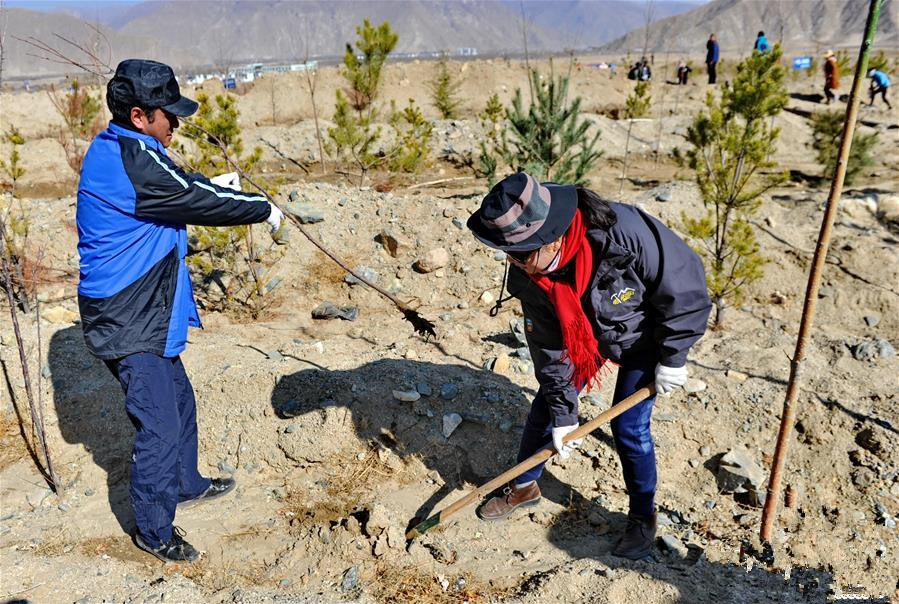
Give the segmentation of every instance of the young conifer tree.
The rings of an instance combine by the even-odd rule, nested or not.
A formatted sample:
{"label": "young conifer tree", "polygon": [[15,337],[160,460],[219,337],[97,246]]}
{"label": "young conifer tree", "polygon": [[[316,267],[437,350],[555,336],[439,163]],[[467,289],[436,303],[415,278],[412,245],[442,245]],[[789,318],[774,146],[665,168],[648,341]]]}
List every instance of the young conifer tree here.
{"label": "young conifer tree", "polygon": [[[241,225],[231,227],[191,226],[190,231],[190,243],[195,252],[188,257],[188,265],[197,277],[198,296],[204,307],[219,310],[233,310],[236,304],[256,319],[273,298],[267,295],[274,289],[267,270],[283,255],[283,249],[265,254],[254,246],[252,225]],[[197,97],[200,109],[179,129],[179,134],[192,140],[193,147],[189,148],[177,140],[173,147],[174,151],[180,154],[190,169],[207,177],[212,177],[233,171],[233,167],[226,159],[218,143],[227,149],[228,156],[244,173],[252,173],[261,158],[262,150],[257,146],[250,153],[245,152],[238,120],[239,114],[234,97],[221,93],[213,98],[202,92]],[[278,192],[273,189],[268,192],[274,196]]]}
{"label": "young conifer tree", "polygon": [[351,86],[347,92],[348,99],[353,108],[360,112],[370,106],[377,94],[380,83],[382,70],[390,53],[395,49],[399,36],[391,30],[389,22],[386,21],[376,28],[372,26],[368,19],[364,19],[363,24],[355,29],[357,34],[356,51],[348,42],[345,49],[343,74]]}
{"label": "young conifer tree", "polygon": [[763,194],[786,180],[787,174],[773,171],[777,164],[770,157],[780,131],[770,127],[767,119],[778,114],[787,103],[787,93],[783,83],[785,72],[780,64],[781,50],[776,44],[770,53],[754,53],[739,64],[732,86],[723,88],[720,100],[710,90],[706,100],[706,110],[698,115],[688,130],[687,139],[691,146],[686,153],[686,162],[692,169],[707,213],[699,219],[682,216],[686,232],[705,262],[709,292],[716,308],[715,328],[723,327],[726,306],[731,302],[739,303],[747,285],[761,278],[764,259],[760,252],[750,220],[760,207]]}
{"label": "young conifer tree", "polygon": [[459,109],[461,102],[458,96],[460,82],[450,71],[447,58],[443,54],[437,64],[437,72],[433,80],[428,83],[432,98],[432,103],[443,119],[454,119],[458,117]]}
{"label": "young conifer tree", "polygon": [[598,130],[590,137],[589,130],[592,124],[589,120],[582,119],[580,114],[581,96],[568,100],[569,79],[565,76],[556,77],[550,72],[549,77],[543,79],[535,68],[531,73],[531,82],[534,92],[534,100],[526,110],[523,105],[521,89],[516,89],[511,106],[506,113],[509,125],[503,133],[500,146],[503,160],[514,171],[526,171],[537,179],[569,184],[586,184],[586,174],[595,164],[601,156],[601,151],[595,148],[601,134]]}
{"label": "young conifer tree", "polygon": [[[832,176],[838,157],[839,144],[841,139],[845,118],[845,111],[840,110],[819,112],[814,113],[811,118],[813,139],[811,144],[817,155],[817,160],[823,167],[822,177],[828,178]],[[856,127],[854,134],[847,164],[844,182],[848,185],[852,184],[864,169],[874,165],[874,159],[871,155],[872,150],[878,139],[878,132],[863,133]]]}

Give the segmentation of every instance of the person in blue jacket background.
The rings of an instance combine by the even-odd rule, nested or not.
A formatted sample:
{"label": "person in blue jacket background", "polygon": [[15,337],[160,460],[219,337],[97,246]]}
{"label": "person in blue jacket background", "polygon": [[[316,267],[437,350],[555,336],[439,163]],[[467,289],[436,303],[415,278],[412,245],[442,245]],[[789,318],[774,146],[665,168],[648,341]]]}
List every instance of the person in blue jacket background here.
{"label": "person in blue jacket background", "polygon": [[193,390],[179,355],[185,348],[188,327],[201,327],[185,258],[187,253],[187,225],[227,226],[267,222],[275,232],[284,216],[262,196],[240,193],[178,168],[166,154],[179,118],[192,115],[198,108],[197,102],[182,96],[171,67],[154,61],[133,59],[121,62],[107,86],[107,104],[114,118],[92,142],[84,158],[79,181],[76,215],[80,261],[78,296],[84,339],[90,352],[105,362],[124,390],[126,411],[136,430],[130,480],[130,496],[136,524],[135,545],[166,561],[195,561],[199,555],[173,524],[176,507],[220,497],[234,488],[233,478],[204,478],[198,471],[196,405]]}
{"label": "person in blue jacket background", "polygon": [[720,55],[720,48],[715,34],[710,34],[710,35],[706,45],[707,49],[706,61],[708,73],[708,84],[716,84],[717,73],[716,70]]}
{"label": "person in blue jacket background", "polygon": [[[608,202],[587,188],[539,182],[522,172],[508,176],[491,189],[467,225],[482,244],[506,252],[509,263],[508,292],[521,301],[526,335],[539,387],[525,424],[518,454],[518,462],[551,445],[565,458],[579,442],[563,442],[564,437],[577,428],[580,389],[597,381],[606,360],[619,364],[613,400],[619,401],[652,382],[659,394],[666,395],[687,382],[687,353],[705,331],[711,306],[701,259],[688,245],[662,223],[634,206]],[[617,556],[638,560],[651,556],[656,530],[655,496],[657,481],[656,458],[649,424],[656,395],[651,396],[613,420],[611,426],[629,497],[628,523],[613,552]],[[541,494],[537,482],[544,468],[541,464],[518,477],[499,495],[490,499],[478,511],[484,520],[506,519],[516,508],[538,504]]]}
{"label": "person in blue jacket background", "polygon": [[759,52],[764,53],[770,50],[770,45],[766,36],[763,31],[759,31],[754,46],[754,50]]}
{"label": "person in blue jacket background", "polygon": [[887,107],[891,110],[891,105],[887,97],[887,92],[891,84],[889,77],[884,73],[875,69],[870,69],[866,76],[872,80],[869,89],[869,106],[873,105],[876,95],[880,94]]}

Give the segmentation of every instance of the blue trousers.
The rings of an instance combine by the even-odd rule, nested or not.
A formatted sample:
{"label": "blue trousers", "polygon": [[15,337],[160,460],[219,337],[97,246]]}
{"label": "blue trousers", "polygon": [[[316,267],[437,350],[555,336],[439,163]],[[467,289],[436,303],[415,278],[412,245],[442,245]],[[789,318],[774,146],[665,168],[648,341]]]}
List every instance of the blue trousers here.
{"label": "blue trousers", "polygon": [[105,363],[123,387],[127,414],[136,430],[130,480],[130,496],[138,533],[147,545],[154,548],[170,540],[177,503],[198,496],[210,486],[210,480],[201,476],[197,468],[198,448],[195,399],[192,387],[179,357],[169,358],[149,353],[136,353],[126,357]]}
{"label": "blue trousers", "polygon": [[[657,475],[654,445],[650,430],[650,422],[655,396],[653,395],[613,420],[611,426],[616,448],[622,467],[625,484],[629,495],[629,507],[631,512],[650,516],[654,511],[654,498],[657,481]],[[542,390],[540,388],[532,404],[523,433],[518,456],[519,463],[541,449],[551,447],[551,435],[552,425],[550,411]],[[656,363],[654,359],[650,362],[623,364],[619,369],[614,395],[615,402],[622,400],[653,380]],[[538,479],[543,471],[544,463],[518,476],[515,482],[521,484]]]}

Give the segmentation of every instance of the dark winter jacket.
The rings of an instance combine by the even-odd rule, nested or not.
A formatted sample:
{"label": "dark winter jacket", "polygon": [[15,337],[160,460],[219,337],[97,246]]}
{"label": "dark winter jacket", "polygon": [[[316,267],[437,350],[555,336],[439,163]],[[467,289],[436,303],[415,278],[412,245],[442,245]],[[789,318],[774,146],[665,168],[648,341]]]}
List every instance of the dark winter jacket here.
{"label": "dark winter jacket", "polygon": [[717,41],[709,40],[707,42],[707,53],[705,63],[717,63],[719,60],[719,45]]}
{"label": "dark winter jacket", "polygon": [[[696,253],[661,222],[632,206],[613,203],[612,207],[618,218],[617,224],[608,230],[592,227],[586,232],[594,250],[595,276],[582,302],[599,344],[599,352],[608,360],[619,363],[650,357],[667,366],[684,366],[689,349],[704,333],[711,308],[702,262]],[[564,345],[555,311],[546,293],[520,269],[511,267],[509,277],[508,292],[521,300],[525,321],[525,330],[540,387],[549,402],[555,426],[571,425],[577,421],[578,391],[571,382],[572,365],[564,356]],[[552,278],[566,278],[568,266],[552,274]]]}
{"label": "dark winter jacket", "polygon": [[138,352],[149,352],[168,357],[177,356],[185,347],[188,326],[201,326],[185,261],[187,246],[186,224],[224,226],[262,222],[269,216],[270,207],[264,197],[241,193],[215,185],[201,176],[188,174],[175,165],[155,138],[112,123],[94,139],[84,158],[79,184],[76,217],[79,237],[80,273],[78,297],[84,335],[88,349],[100,359],[116,359]]}

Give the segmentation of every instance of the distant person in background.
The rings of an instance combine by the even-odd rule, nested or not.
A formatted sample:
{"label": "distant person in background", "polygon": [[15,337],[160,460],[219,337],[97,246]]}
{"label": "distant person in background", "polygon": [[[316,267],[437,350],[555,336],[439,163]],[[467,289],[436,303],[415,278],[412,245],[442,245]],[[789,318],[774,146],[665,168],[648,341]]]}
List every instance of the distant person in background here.
{"label": "distant person in background", "polygon": [[647,81],[651,79],[651,70],[645,57],[644,57],[632,66],[629,71],[627,76],[629,80]]}
{"label": "distant person in background", "polygon": [[643,57],[641,63],[639,75],[639,81],[647,81],[651,80],[652,74],[649,62],[647,61],[646,57]]}
{"label": "distant person in background", "polygon": [[770,45],[766,36],[763,31],[759,31],[754,46],[754,50],[759,52],[764,53],[770,50]]}
{"label": "distant person in background", "polygon": [[826,99],[826,104],[831,104],[837,97],[835,93],[839,86],[839,70],[837,60],[832,50],[828,50],[825,56],[824,70],[825,78],[824,92]]}
{"label": "distant person in background", "polygon": [[891,105],[887,97],[887,91],[891,84],[890,80],[886,74],[876,69],[870,69],[866,76],[872,80],[869,90],[870,101],[868,106],[872,106],[875,98],[877,94],[881,94],[883,100],[889,109],[892,109]]}
{"label": "distant person in background", "polygon": [[692,70],[683,60],[678,65],[677,69],[678,85],[686,85],[688,82],[688,78],[689,74]]}
{"label": "distant person in background", "polygon": [[719,60],[719,45],[715,34],[711,34],[707,42],[707,49],[706,62],[708,73],[708,84],[716,84],[717,73],[716,72],[717,64]]}

